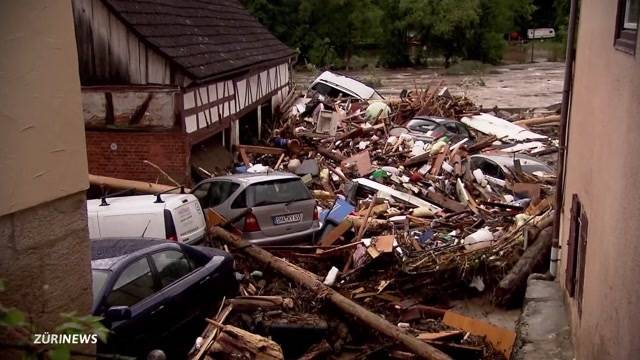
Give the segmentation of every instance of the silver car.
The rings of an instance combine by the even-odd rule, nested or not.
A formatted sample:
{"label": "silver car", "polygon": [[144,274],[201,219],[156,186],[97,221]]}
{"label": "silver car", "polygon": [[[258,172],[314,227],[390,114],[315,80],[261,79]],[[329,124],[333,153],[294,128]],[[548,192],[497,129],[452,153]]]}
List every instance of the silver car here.
{"label": "silver car", "polygon": [[274,172],[254,174],[240,174],[216,177],[202,181],[193,188],[192,193],[198,198],[203,209],[210,208],[229,220],[242,232],[243,238],[257,244],[270,245],[289,243],[308,240],[312,240],[320,226],[316,203],[308,189],[298,176],[289,173]]}

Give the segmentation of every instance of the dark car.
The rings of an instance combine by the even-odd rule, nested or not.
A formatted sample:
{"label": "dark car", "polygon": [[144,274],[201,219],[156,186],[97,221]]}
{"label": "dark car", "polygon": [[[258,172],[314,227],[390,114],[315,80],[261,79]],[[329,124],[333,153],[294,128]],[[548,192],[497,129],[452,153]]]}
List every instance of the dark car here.
{"label": "dark car", "polygon": [[412,135],[416,140],[420,140],[429,143],[444,136],[448,136],[453,144],[468,137],[467,145],[473,143],[475,139],[473,134],[464,123],[454,120],[444,118],[429,116],[418,116],[409,121],[404,128],[395,128],[391,130],[391,134],[396,136],[405,133]]}
{"label": "dark car", "polygon": [[104,317],[104,325],[112,331],[106,344],[98,344],[98,352],[145,357],[150,350],[160,349],[172,355],[181,352],[180,357],[184,357],[189,345],[179,343],[182,336],[189,332],[192,342],[204,325],[204,317],[212,313],[217,303],[223,296],[235,294],[238,288],[234,272],[234,261],[231,255],[221,250],[207,247],[191,246],[171,241],[142,238],[120,238],[92,240],[93,315]]}

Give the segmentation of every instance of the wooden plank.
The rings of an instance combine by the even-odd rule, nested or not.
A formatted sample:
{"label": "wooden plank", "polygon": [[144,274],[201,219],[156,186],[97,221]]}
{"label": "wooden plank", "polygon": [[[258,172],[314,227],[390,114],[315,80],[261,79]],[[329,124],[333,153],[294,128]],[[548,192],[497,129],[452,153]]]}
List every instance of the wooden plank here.
{"label": "wooden plank", "polygon": [[109,19],[110,13],[102,2],[98,0],[93,0],[92,3],[93,9],[91,21],[92,25],[92,40],[93,50],[92,54],[94,63],[93,75],[101,79],[105,79],[109,78],[109,53],[108,48],[110,40],[109,33]]}
{"label": "wooden plank", "polygon": [[349,219],[344,220],[322,238],[319,243],[320,246],[329,246],[333,244],[338,238],[348,230],[352,228],[353,224]]}
{"label": "wooden plank", "polygon": [[379,252],[384,253],[388,253],[393,251],[393,246],[395,239],[395,235],[384,235],[382,236],[376,236],[375,239],[375,247]]}
{"label": "wooden plank", "polygon": [[459,212],[463,211],[467,208],[463,203],[453,200],[442,194],[436,191],[427,191],[425,195],[426,198],[437,205],[447,209],[454,212]]}
{"label": "wooden plank", "polygon": [[128,70],[130,61],[129,48],[127,41],[127,35],[128,31],[116,16],[109,16],[109,28],[110,40],[109,49],[111,74],[117,73],[126,74],[127,81],[131,83],[131,75]]}
{"label": "wooden plank", "polygon": [[449,147],[447,144],[442,151],[436,157],[432,167],[430,170],[431,175],[437,176],[440,172],[442,167],[442,165],[445,159],[449,154]]}
{"label": "wooden plank", "polygon": [[215,211],[209,208],[204,210],[206,217],[206,219],[207,227],[216,226],[223,224],[227,221],[226,220],[225,218]]}
{"label": "wooden plank", "polygon": [[467,345],[463,345],[451,343],[447,343],[438,341],[424,341],[427,343],[442,351],[448,355],[456,359],[480,359],[484,350],[480,347]]}
{"label": "wooden plank", "polygon": [[247,145],[234,145],[234,149],[235,151],[239,151],[243,150],[247,153],[253,153],[268,154],[279,155],[284,153],[286,151],[283,149],[272,147],[259,146]]}
{"label": "wooden plank", "polygon": [[513,347],[516,337],[516,332],[501,328],[486,322],[468,317],[451,311],[447,311],[444,316],[443,323],[452,327],[467,331],[474,335],[480,336],[484,336],[486,341],[488,341],[493,347],[495,349],[503,354],[505,358],[510,359]]}
{"label": "wooden plank", "polygon": [[239,151],[241,158],[244,164],[248,167],[252,166],[251,165],[250,159],[248,157],[246,153],[245,149],[241,148]]}
{"label": "wooden plank", "polygon": [[458,330],[451,330],[450,331],[432,332],[428,332],[420,334],[416,337],[421,340],[442,340],[460,337],[464,336],[465,332]]}
{"label": "wooden plank", "polygon": [[406,160],[404,163],[404,167],[409,167],[419,165],[424,163],[428,161],[431,157],[430,153],[426,153],[424,154],[418,155]]}

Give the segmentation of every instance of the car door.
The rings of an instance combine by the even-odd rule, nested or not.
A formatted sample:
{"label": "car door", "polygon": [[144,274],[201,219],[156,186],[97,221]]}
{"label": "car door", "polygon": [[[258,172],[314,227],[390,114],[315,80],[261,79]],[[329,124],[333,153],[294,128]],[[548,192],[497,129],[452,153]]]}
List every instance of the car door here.
{"label": "car door", "polygon": [[198,292],[202,282],[209,281],[200,275],[193,263],[179,248],[173,248],[169,249],[163,249],[149,255],[152,262],[153,268],[159,288],[157,295],[165,299],[164,304],[168,310],[165,317],[166,325],[161,330],[160,338],[170,339],[172,334],[178,330],[192,318],[200,313],[201,304],[201,300]]}
{"label": "car door", "polygon": [[132,353],[132,349],[143,352],[152,348],[157,344],[156,340],[161,331],[162,326],[166,326],[165,322],[166,306],[161,297],[157,296],[158,289],[154,275],[147,256],[142,256],[130,262],[118,273],[114,284],[105,297],[105,309],[115,306],[128,306],[131,311],[131,319],[117,322],[110,325],[113,335],[109,338],[108,345],[113,351],[124,353]]}

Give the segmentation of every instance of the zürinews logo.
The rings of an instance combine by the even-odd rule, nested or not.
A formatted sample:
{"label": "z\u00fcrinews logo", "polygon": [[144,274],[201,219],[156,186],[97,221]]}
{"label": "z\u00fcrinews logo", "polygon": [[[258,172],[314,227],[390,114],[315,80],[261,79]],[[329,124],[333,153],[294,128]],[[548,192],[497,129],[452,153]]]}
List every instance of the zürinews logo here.
{"label": "z\u00fcrinews logo", "polygon": [[98,334],[51,334],[46,332],[39,334],[33,334],[33,344],[53,344],[57,345],[62,344],[96,344],[98,340]]}

